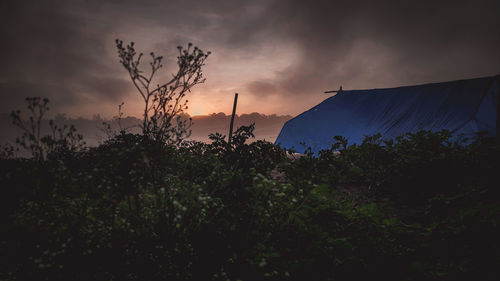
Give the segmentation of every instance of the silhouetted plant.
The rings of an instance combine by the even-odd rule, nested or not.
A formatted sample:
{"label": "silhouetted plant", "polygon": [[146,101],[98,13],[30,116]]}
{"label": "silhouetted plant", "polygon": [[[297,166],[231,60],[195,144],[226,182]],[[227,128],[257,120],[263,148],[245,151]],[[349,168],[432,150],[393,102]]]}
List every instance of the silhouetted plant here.
{"label": "silhouetted plant", "polygon": [[179,56],[177,58],[178,71],[167,82],[155,86],[151,84],[157,71],[162,67],[162,56],[157,56],[151,51],[150,71],[146,73],[139,67],[141,62],[142,52],[137,55],[133,42],[125,46],[123,45],[123,41],[116,39],[116,44],[118,51],[120,62],[127,71],[134,85],[143,99],[144,103],[142,130],[144,135],[163,143],[164,142],[179,143],[182,138],[189,134],[188,130],[191,124],[191,119],[186,120],[181,118],[181,114],[188,108],[187,105],[188,100],[184,100],[186,94],[190,91],[192,87],[205,81],[202,74],[202,68],[210,52],[205,52],[189,43],[187,48],[178,45]]}
{"label": "silhouetted plant", "polygon": [[19,149],[8,143],[7,143],[0,146],[0,159],[10,159],[15,157],[16,153],[17,151],[18,153]]}
{"label": "silhouetted plant", "polygon": [[[139,125],[128,126],[124,126],[123,123],[123,114],[124,116],[123,110],[124,102],[123,102],[118,105],[118,115],[114,117],[113,117],[112,121],[103,121],[100,130],[105,133],[108,139],[112,139],[120,135],[123,135],[129,133],[131,129]],[[117,123],[115,125],[111,124],[113,123]]]}
{"label": "silhouetted plant", "polygon": [[45,160],[50,153],[59,152],[72,152],[82,148],[84,144],[82,135],[77,133],[76,128],[72,125],[64,125],[61,127],[55,124],[53,120],[49,120],[49,124],[50,134],[42,135],[43,117],[49,109],[48,102],[50,101],[46,98],[34,97],[30,97],[25,99],[28,103],[27,107],[30,113],[28,119],[23,119],[20,110],[13,111],[11,114],[13,124],[21,129],[23,133],[20,137],[16,138],[16,143],[23,148],[29,151],[35,160]]}

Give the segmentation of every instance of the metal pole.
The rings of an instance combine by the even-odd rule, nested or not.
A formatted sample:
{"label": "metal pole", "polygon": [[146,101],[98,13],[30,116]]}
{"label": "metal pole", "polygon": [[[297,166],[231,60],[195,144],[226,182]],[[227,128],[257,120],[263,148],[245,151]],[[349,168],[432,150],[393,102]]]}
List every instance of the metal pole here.
{"label": "metal pole", "polygon": [[228,143],[229,147],[231,144],[232,134],[233,130],[233,126],[236,109],[238,96],[238,93],[235,93],[233,108],[232,113],[230,124],[229,132]]}
{"label": "metal pole", "polygon": [[342,86],[340,86],[339,90],[327,91],[323,92],[326,94],[327,93],[337,93],[342,92]]}

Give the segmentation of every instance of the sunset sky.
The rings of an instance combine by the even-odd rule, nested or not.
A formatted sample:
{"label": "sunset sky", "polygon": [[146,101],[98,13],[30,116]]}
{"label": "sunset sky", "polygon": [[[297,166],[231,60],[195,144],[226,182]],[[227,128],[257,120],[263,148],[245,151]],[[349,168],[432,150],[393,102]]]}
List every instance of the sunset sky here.
{"label": "sunset sky", "polygon": [[98,113],[106,118],[116,115],[117,104],[125,101],[125,115],[140,116],[141,100],[128,78],[126,70],[119,64],[114,40],[134,41],[138,50],[147,54],[152,51],[165,57],[165,65],[157,78],[169,77],[175,68],[176,46],[192,42],[203,50],[212,52],[204,69],[206,84],[197,86],[189,96],[189,115],[204,115],[216,112],[231,113],[234,92],[239,92],[238,113],[258,112],[265,114],[295,115],[310,108],[327,97],[324,90],[351,89],[390,87],[488,76],[500,73],[500,1],[354,1],[254,0],[250,1],[222,0],[214,1],[104,0],[73,1],[37,0],[19,1],[3,0],[0,5],[1,36],[0,53],[0,113],[24,107],[24,96],[42,96],[50,98],[53,113],[63,112],[72,117],[81,116],[89,118]]}

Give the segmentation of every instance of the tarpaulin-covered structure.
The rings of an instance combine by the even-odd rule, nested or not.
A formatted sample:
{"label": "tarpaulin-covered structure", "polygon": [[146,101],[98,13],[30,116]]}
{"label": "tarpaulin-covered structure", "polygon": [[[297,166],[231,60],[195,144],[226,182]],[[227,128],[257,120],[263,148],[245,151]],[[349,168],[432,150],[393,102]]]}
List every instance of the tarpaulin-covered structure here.
{"label": "tarpaulin-covered structure", "polygon": [[405,133],[414,133],[421,130],[439,131],[445,129],[449,130],[454,137],[472,137],[478,132],[485,132],[489,136],[495,136],[498,130],[499,114],[499,99],[500,75],[489,77],[430,84],[392,88],[363,90],[345,90],[340,92],[285,123],[276,141],[284,148],[291,148],[302,153],[308,146],[316,153],[321,150],[330,148],[335,136],[342,136],[348,139],[349,144],[360,144],[366,136],[380,133],[383,139],[390,139]]}

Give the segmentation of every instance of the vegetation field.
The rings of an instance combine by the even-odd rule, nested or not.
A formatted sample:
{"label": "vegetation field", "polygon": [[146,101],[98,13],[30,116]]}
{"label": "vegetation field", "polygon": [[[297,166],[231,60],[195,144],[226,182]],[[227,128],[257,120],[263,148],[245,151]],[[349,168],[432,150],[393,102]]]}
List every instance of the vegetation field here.
{"label": "vegetation field", "polygon": [[349,145],[343,137],[337,137],[332,148],[317,155],[307,154],[299,158],[271,143],[263,141],[248,142],[254,128],[250,125],[238,128],[229,145],[221,134],[211,135],[211,143],[187,142],[166,145],[144,135],[121,132],[97,147],[74,146],[71,135],[39,143],[50,144],[37,158],[16,158],[6,152],[0,162],[0,223],[0,280],[497,280],[499,274],[500,162],[500,145],[494,140],[482,137],[464,142],[452,142],[448,132],[422,132],[404,135],[392,141],[382,141],[380,136],[367,137],[361,145]]}

